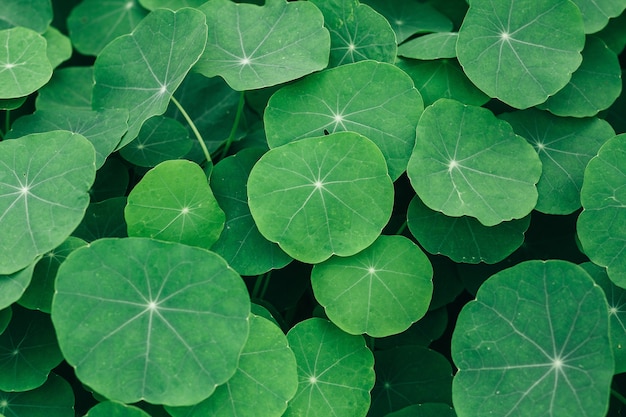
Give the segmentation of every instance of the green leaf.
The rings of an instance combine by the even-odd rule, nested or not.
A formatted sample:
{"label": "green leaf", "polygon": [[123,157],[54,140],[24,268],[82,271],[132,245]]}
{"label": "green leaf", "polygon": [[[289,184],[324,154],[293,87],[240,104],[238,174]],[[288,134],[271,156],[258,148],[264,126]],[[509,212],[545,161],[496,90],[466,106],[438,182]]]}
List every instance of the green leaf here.
{"label": "green leaf", "polygon": [[58,111],[69,108],[73,111],[78,109],[87,110],[91,110],[91,99],[93,87],[93,67],[67,67],[55,70],[53,75],[49,82],[41,88],[38,92],[36,100],[36,108],[39,110],[47,110]]}
{"label": "green leaf", "polygon": [[431,308],[424,317],[410,327],[405,331],[399,334],[375,339],[375,345],[376,349],[381,350],[402,346],[410,345],[427,346],[441,337],[446,329],[448,322],[448,314],[446,308],[441,308],[433,309]]}
{"label": "green leaf", "polygon": [[0,99],[0,110],[14,110],[20,108],[25,102],[27,98],[28,97],[18,97],[20,98],[8,99]]}
{"label": "green leaf", "polygon": [[452,340],[452,357],[457,367],[452,390],[455,409],[459,416],[483,416],[488,413],[534,417],[540,415],[566,415],[605,416],[608,406],[610,386],[613,374],[613,358],[609,337],[608,306],[603,292],[583,269],[566,261],[552,260],[548,261],[527,261],[499,272],[483,283],[474,300],[465,305],[458,317]]}
{"label": "green leaf", "polygon": [[211,397],[196,405],[188,408],[168,408],[167,410],[173,417],[256,417],[261,413],[263,417],[281,417],[287,407],[287,403],[295,394],[298,387],[298,378],[296,360],[284,334],[275,324],[262,317],[250,315],[250,335],[242,351],[237,372],[229,381],[217,388]]}
{"label": "green leaf", "polygon": [[147,173],[129,194],[124,214],[128,227],[128,236],[148,237],[206,248],[210,248],[217,240],[224,226],[225,214],[217,203],[202,168],[192,162],[185,160],[169,160],[158,165]]}
{"label": "green leaf", "polygon": [[466,216],[458,217],[449,217],[440,212],[431,210],[423,204],[419,197],[415,196],[409,206],[407,216],[410,231],[424,249],[433,254],[443,254],[456,262],[473,263],[483,262],[491,264],[504,260],[524,243],[524,235],[530,224],[530,216],[488,227],[483,225],[475,218]]}
{"label": "green leaf", "polygon": [[205,51],[194,69],[207,77],[222,76],[232,89],[240,91],[261,88],[290,81],[327,67],[330,41],[328,32],[323,26],[323,16],[315,6],[308,2],[289,3],[284,0],[267,0],[263,6],[248,4],[237,4],[227,0],[211,0],[198,8],[206,14],[209,27],[209,37]]}
{"label": "green leaf", "polygon": [[43,33],[43,37],[47,40],[47,56],[53,68],[55,68],[63,62],[69,59],[72,54],[72,45],[69,38],[64,35],[57,29],[53,27],[49,27],[47,31]]}
{"label": "green leaf", "polygon": [[89,410],[85,417],[149,417],[151,416],[139,408],[112,401],[104,401],[97,404]]}
{"label": "green leaf", "polygon": [[123,147],[137,136],[143,122],[152,116],[164,114],[172,95],[204,50],[207,32],[204,15],[197,10],[186,8],[175,12],[165,9],[160,9],[151,13],[138,24],[131,34],[121,36],[110,42],[97,57],[94,66],[95,85],[93,92],[93,105],[95,109],[104,108],[125,108],[129,110],[129,129],[117,148]]}
{"label": "green leaf", "polygon": [[615,135],[614,130],[608,122],[598,118],[586,118],[582,119],[557,117],[549,113],[533,109],[502,114],[498,116],[509,123],[517,134],[523,136],[536,150],[542,162],[542,175],[537,185],[538,193],[538,200],[535,209],[548,214],[569,214],[580,208],[580,191],[583,181],[583,173],[588,162],[597,152],[602,144]]}
{"label": "green leaf", "polygon": [[280,269],[293,260],[274,243],[267,240],[260,234],[248,207],[247,194],[247,181],[252,168],[264,151],[256,148],[248,148],[220,161],[213,169],[210,183],[219,206],[224,210],[226,217],[225,227],[219,238],[210,249],[224,258],[239,274],[251,276],[263,274],[273,269]]}
{"label": "green leaf", "polygon": [[84,214],[89,201],[88,191],[95,179],[95,153],[92,145],[84,137],[65,131],[54,131],[50,132],[28,135],[18,139],[0,142],[0,253],[5,254],[0,259],[0,274],[10,274],[29,265],[39,256],[53,249],[63,242],[80,222]]}
{"label": "green leaf", "polygon": [[4,392],[0,391],[0,413],[10,417],[75,417],[74,404],[74,395],[71,386],[62,378],[52,373],[44,385],[36,389],[23,392]]}
{"label": "green leaf", "polygon": [[390,64],[365,61],[324,71],[282,88],[272,95],[266,108],[264,118],[267,140],[270,147],[276,147],[301,138],[323,135],[325,130],[329,132],[352,131],[362,134],[374,142],[381,150],[387,161],[390,175],[394,181],[405,171],[411,151],[415,142],[415,129],[423,108],[422,100],[411,79],[402,71]]}
{"label": "green leaf", "polygon": [[154,10],[158,8],[167,8],[172,10],[176,10],[185,7],[196,7],[200,6],[208,0],[139,0],[139,3],[145,8],[149,10]]}
{"label": "green leaf", "polygon": [[356,0],[309,0],[321,10],[324,15],[324,25],[330,32],[331,41],[329,67],[333,67],[345,64],[366,60],[394,63],[397,51],[396,36],[388,21],[371,7]]}
{"label": "green leaf", "polygon": [[626,134],[621,134],[609,139],[600,149],[597,156],[590,160],[585,170],[581,194],[581,200],[583,211],[578,218],[576,230],[585,254],[595,263],[606,268],[610,279],[618,286],[626,289],[626,258],[621,256],[626,248],[626,197],[624,184],[626,183]]}
{"label": "green leaf", "polygon": [[333,323],[346,332],[352,334],[366,333],[374,337],[383,337],[403,332],[412,324],[422,318],[428,310],[433,288],[432,281],[433,269],[428,259],[418,246],[403,236],[380,236],[372,245],[355,255],[348,257],[334,257],[314,266],[311,275],[311,282],[315,297],[324,308],[328,317]]}
{"label": "green leaf", "polygon": [[298,367],[299,385],[295,397],[290,401],[284,417],[292,417],[305,415],[309,417],[324,417],[332,415],[338,417],[357,417],[366,415],[370,402],[370,391],[374,384],[374,359],[372,353],[366,346],[362,336],[355,336],[344,333],[327,320],[312,318],[299,323],[288,332],[287,339],[295,354]]}
{"label": "green leaf", "polygon": [[31,264],[20,270],[11,274],[4,274],[0,275],[0,310],[10,306],[21,297],[31,282],[37,258]]}
{"label": "green leaf", "polygon": [[7,327],[12,317],[12,310],[10,306],[9,307],[1,309],[0,310],[0,334],[2,334]]}
{"label": "green leaf", "polygon": [[38,310],[49,314],[54,290],[54,283],[59,266],[72,251],[88,244],[81,239],[71,236],[70,235],[61,245],[44,255],[35,265],[32,275],[32,281],[24,293],[18,301],[19,304],[29,309]]}
{"label": "green leaf", "polygon": [[453,408],[447,404],[441,403],[424,403],[409,406],[392,413],[386,415],[386,417],[455,417],[457,416]]}
{"label": "green leaf", "polygon": [[193,143],[188,134],[187,128],[177,121],[173,119],[161,116],[154,116],[147,120],[142,126],[137,138],[133,141],[120,149],[120,155],[126,160],[138,166],[147,167],[153,167],[164,161],[181,158],[191,150]]}
{"label": "green leaf", "polygon": [[581,11],[583,18],[585,33],[594,33],[604,28],[608,23],[610,18],[619,16],[626,7],[626,3],[622,0],[572,0]]}
{"label": "green leaf", "polygon": [[426,60],[430,60],[444,58],[456,58],[456,44],[458,37],[458,33],[452,32],[440,32],[421,36],[415,39],[406,42],[398,48],[398,55],[408,58]]}
{"label": "green leaf", "polygon": [[393,184],[387,173],[384,157],[374,143],[362,136],[352,132],[341,132],[322,137],[302,139],[273,149],[266,153],[253,168],[248,179],[248,200],[251,213],[260,231],[268,240],[278,243],[287,254],[303,262],[314,263],[320,262],[335,254],[342,256],[352,255],[368,247],[378,236],[390,217],[393,204]]}
{"label": "green leaf", "polygon": [[[585,41],[582,17],[580,11],[570,0],[504,0],[497,2],[472,2],[459,31],[457,46],[457,56],[469,79],[487,94],[517,108],[527,108],[541,103],[566,85],[581,62],[581,54]],[[558,36],[553,35],[552,30],[558,30]]]}
{"label": "green leaf", "polygon": [[105,46],[118,37],[130,33],[148,13],[141,7],[136,0],[84,0],[73,8],[67,20],[68,29],[73,46],[83,55],[99,55]]}
{"label": "green leaf", "polygon": [[51,370],[59,364],[63,359],[56,340],[56,336],[49,315],[37,311],[27,310],[18,306],[13,306],[13,317],[7,328],[0,336],[0,391],[25,391],[32,390],[41,386],[45,383]]}
{"label": "green leaf", "polygon": [[0,83],[3,87],[0,91],[0,99],[17,98],[31,94],[49,81],[52,75],[52,67],[47,55],[47,44],[45,38],[34,31],[23,26],[0,31],[0,68]]}
{"label": "green leaf", "polygon": [[595,35],[602,39],[606,44],[614,53],[620,55],[626,46],[626,31],[622,30],[626,21],[626,14],[622,13],[618,17],[610,19],[607,25],[601,31],[596,33]]}
{"label": "green leaf", "polygon": [[594,116],[600,111],[609,108],[620,94],[622,90],[621,70],[617,55],[607,47],[602,40],[594,36],[588,36],[582,53],[583,59],[579,68],[572,74],[572,78],[566,86],[550,97],[538,107],[559,116],[586,117]]}
{"label": "green leaf", "polygon": [[0,11],[0,30],[18,26],[22,26],[33,30],[41,34],[45,32],[52,21],[53,15],[51,0],[3,0],[2,8]]}
{"label": "green leaf", "polygon": [[73,252],[59,268],[52,308],[52,318],[64,358],[75,368],[78,379],[110,399],[128,403],[143,400],[152,403],[176,406],[192,405],[208,397],[218,384],[226,382],[235,372],[239,356],[248,334],[249,297],[243,281],[219,256],[200,248],[142,238],[102,239]]}
{"label": "green leaf", "polygon": [[116,197],[90,204],[87,209],[84,217],[78,227],[74,230],[73,235],[88,242],[91,242],[104,237],[127,237],[127,226],[124,217],[124,211],[127,201],[126,197]]}
{"label": "green leaf", "polygon": [[407,169],[407,173],[418,196],[428,207],[452,217],[465,216],[476,217],[484,226],[493,226],[504,221],[525,217],[535,206],[537,199],[536,185],[541,174],[541,162],[536,152],[523,138],[515,134],[509,124],[496,118],[488,109],[466,105],[450,99],[440,99],[425,110],[418,123],[416,144]]}

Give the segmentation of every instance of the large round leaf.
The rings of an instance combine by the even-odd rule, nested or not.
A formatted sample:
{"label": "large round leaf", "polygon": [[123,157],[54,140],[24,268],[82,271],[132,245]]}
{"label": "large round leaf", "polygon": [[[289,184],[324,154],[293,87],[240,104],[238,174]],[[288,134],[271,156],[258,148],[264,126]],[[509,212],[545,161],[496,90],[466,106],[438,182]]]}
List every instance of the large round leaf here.
{"label": "large round leaf", "polygon": [[80,222],[90,201],[88,191],[95,179],[95,154],[93,146],[83,136],[64,131],[51,132],[28,135],[17,139],[0,142],[0,251],[3,255],[0,259],[0,274],[10,274],[29,265],[36,257],[53,249],[63,242]]}
{"label": "large round leaf", "polygon": [[[585,43],[585,38],[581,11],[569,0],[503,0],[498,2],[472,1],[459,32],[457,47],[457,56],[469,79],[487,94],[517,108],[527,108],[543,102],[550,96],[565,86],[582,61],[581,52]],[[558,37],[553,33],[558,30]]]}
{"label": "large round leaf", "polygon": [[333,257],[322,263],[315,265],[311,274],[311,282],[316,299],[325,309],[327,315],[338,327],[350,334],[366,333],[374,337],[383,337],[403,332],[413,323],[422,318],[428,309],[432,294],[432,267],[428,259],[418,246],[403,236],[380,236],[372,245],[355,255],[348,257]]}
{"label": "large round leaf", "polygon": [[372,61],[367,61],[343,66],[316,74],[281,89],[274,94],[269,101],[264,114],[265,129],[269,146],[276,147],[304,137],[321,136],[325,132],[352,131],[362,134],[374,142],[381,150],[387,161],[390,176],[395,180],[405,171],[411,151],[415,142],[415,129],[423,108],[422,100],[411,79],[394,65]]}
{"label": "large round leaf", "polygon": [[51,374],[46,382],[42,386],[32,390],[21,392],[6,392],[0,391],[0,415],[4,415],[8,417],[75,417],[74,402],[74,394],[69,383],[59,376]]}
{"label": "large round leaf", "polygon": [[218,385],[227,381],[235,372],[241,350],[247,338],[250,304],[246,288],[239,276],[218,256],[204,249],[143,238],[102,239],[72,253],[59,268],[52,308],[52,318],[64,357],[76,370],[77,376],[86,384],[109,399],[130,403],[142,400],[176,406],[192,405],[208,397]]}
{"label": "large round leaf", "polygon": [[604,417],[607,410],[614,364],[609,335],[608,307],[604,294],[587,273],[578,266],[564,261],[528,261],[502,271],[488,279],[480,288],[475,300],[465,305],[458,318],[452,339],[452,357],[458,369],[453,382],[453,402],[458,416],[513,415],[524,417],[574,415],[593,417]]}
{"label": "large round leaf", "polygon": [[454,217],[465,215],[475,217],[485,226],[492,226],[507,220],[524,218],[535,207],[538,193],[535,185],[541,174],[541,162],[536,152],[522,137],[515,134],[509,124],[496,118],[488,109],[466,105],[450,99],[440,99],[425,110],[418,123],[416,144],[407,168],[407,172],[413,187],[422,201],[430,208]]}
{"label": "large round leaf", "polygon": [[353,255],[373,243],[389,220],[393,204],[393,184],[387,173],[387,168],[383,155],[373,142],[358,134],[351,132],[343,132],[321,137],[304,139],[275,148],[266,153],[253,168],[248,179],[248,194],[250,211],[261,233],[269,240],[278,243],[285,252],[296,259],[310,263],[320,262],[335,254],[342,256]]}

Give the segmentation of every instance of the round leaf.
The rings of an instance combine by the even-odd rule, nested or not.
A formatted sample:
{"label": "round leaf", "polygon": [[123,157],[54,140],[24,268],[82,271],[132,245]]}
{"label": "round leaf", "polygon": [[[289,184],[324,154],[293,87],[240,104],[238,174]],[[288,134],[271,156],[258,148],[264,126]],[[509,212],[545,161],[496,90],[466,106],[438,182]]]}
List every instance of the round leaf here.
{"label": "round leaf", "polygon": [[72,46],[69,38],[68,38],[57,29],[53,27],[49,27],[47,31],[43,35],[47,43],[47,55],[52,67],[55,68],[63,62],[69,59],[72,54]]}
{"label": "round leaf", "polygon": [[415,142],[415,129],[423,107],[422,100],[410,77],[393,65],[371,61],[365,61],[324,71],[282,88],[271,97],[265,111],[264,118],[267,140],[270,147],[276,147],[304,137],[321,136],[325,132],[352,131],[362,134],[374,142],[381,150],[387,161],[390,176],[395,180],[405,171],[411,151]]}
{"label": "round leaf", "polygon": [[21,392],[4,392],[0,391],[0,415],[3,414],[8,417],[75,417],[74,404],[74,396],[71,385],[62,378],[52,373],[44,385],[33,390]]}
{"label": "round leaf", "polygon": [[403,332],[413,323],[422,318],[428,309],[432,294],[432,267],[427,257],[413,242],[402,236],[380,236],[372,245],[355,255],[348,257],[333,257],[322,263],[315,265],[311,274],[311,282],[316,299],[325,309],[327,315],[338,327],[350,334],[366,333],[374,337],[383,337]]}
{"label": "round leaf", "polygon": [[452,340],[452,356],[458,370],[454,378],[452,394],[455,408],[458,416],[483,416],[487,414],[524,416],[553,415],[580,415],[601,417],[606,415],[614,364],[609,337],[608,306],[603,292],[583,269],[566,261],[553,260],[549,261],[527,261],[502,271],[485,281],[476,295],[476,300],[466,304],[458,317]]}
{"label": "round leaf", "polygon": [[622,0],[572,0],[581,11],[583,18],[585,33],[594,33],[600,30],[606,26],[611,18],[619,16],[626,7],[626,3]]}
{"label": "round leaf", "polygon": [[239,356],[248,334],[249,299],[243,280],[218,256],[205,250],[184,245],[141,238],[102,239],[72,253],[59,268],[52,308],[52,318],[64,358],[74,367],[80,380],[108,398],[128,403],[143,400],[153,403],[177,406],[192,405],[208,397],[218,385],[227,381],[235,372]]}
{"label": "round leaf", "polygon": [[95,155],[93,147],[84,137],[65,131],[52,131],[45,133],[28,135],[18,139],[0,142],[0,253],[4,254],[0,259],[0,274],[10,274],[29,265],[36,257],[53,249],[62,243],[81,221],[89,201],[88,191],[95,179]]}
{"label": "round leaf", "polygon": [[408,41],[399,47],[398,51],[398,55],[408,58],[425,60],[429,60],[443,58],[456,58],[456,44],[459,33],[447,32],[425,35]]}
{"label": "round leaf", "polygon": [[0,310],[8,307],[18,300],[22,296],[32,280],[33,273],[36,262],[36,259],[28,266],[11,274],[5,275],[0,275]]}
{"label": "round leaf", "polygon": [[214,197],[202,168],[192,162],[184,160],[172,160],[163,162],[148,172],[129,194],[124,214],[128,227],[128,236],[148,237],[202,247],[209,249],[218,238],[224,226],[225,215]]}
{"label": "round leaf", "polygon": [[327,320],[315,318],[300,322],[287,333],[288,342],[294,351],[298,367],[299,386],[295,397],[290,401],[284,417],[292,417],[305,415],[309,417],[325,417],[331,415],[337,417],[361,417],[367,414],[370,403],[370,391],[374,384],[374,359],[372,353],[366,346],[362,336],[355,336],[344,333]]}
{"label": "round leaf", "polygon": [[0,30],[17,26],[21,26],[29,28],[39,33],[44,33],[51,22],[53,17],[52,4],[51,0],[3,0],[2,7],[0,11]]}
{"label": "round leaf", "polygon": [[133,406],[129,406],[121,403],[109,401],[104,401],[91,408],[85,416],[86,417],[150,417],[150,415],[138,408]]}
{"label": "round leaf", "polygon": [[453,217],[465,215],[475,217],[485,226],[492,226],[505,221],[525,217],[535,207],[538,193],[535,186],[541,174],[541,162],[536,152],[523,138],[515,134],[509,124],[496,118],[488,109],[465,105],[454,100],[440,99],[425,110],[418,123],[416,144],[407,169],[411,183],[421,200],[430,208]]}
{"label": "round leaf", "polygon": [[38,110],[47,110],[58,111],[66,108],[87,110],[91,110],[91,99],[93,87],[93,67],[67,67],[55,70],[53,75],[49,82],[41,88],[38,92],[36,100],[36,106]]}
{"label": "round leaf", "polygon": [[384,157],[374,143],[362,136],[352,132],[343,132],[321,137],[304,139],[275,148],[266,153],[253,168],[248,179],[248,194],[250,211],[261,233],[269,240],[278,243],[285,252],[296,259],[310,263],[320,262],[335,254],[342,256],[352,255],[366,248],[378,237],[391,215],[394,191],[392,182],[388,175]]}
{"label": "round leaf", "polygon": [[[569,0],[504,0],[496,2],[472,1],[460,29],[457,45],[458,59],[470,80],[484,92],[514,107],[524,109],[541,103],[565,86],[581,63],[581,54],[585,41],[581,11]],[[558,37],[552,32],[558,29]]]}

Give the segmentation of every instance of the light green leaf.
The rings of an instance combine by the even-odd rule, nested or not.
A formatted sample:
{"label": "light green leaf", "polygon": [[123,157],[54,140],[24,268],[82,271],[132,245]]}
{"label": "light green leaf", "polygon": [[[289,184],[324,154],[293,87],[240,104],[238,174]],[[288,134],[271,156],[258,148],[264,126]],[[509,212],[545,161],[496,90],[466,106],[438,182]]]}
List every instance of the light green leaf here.
{"label": "light green leaf", "polygon": [[418,123],[416,145],[408,165],[407,172],[413,187],[426,206],[452,217],[469,216],[476,217],[484,226],[493,226],[504,221],[525,217],[535,206],[537,199],[536,185],[541,174],[541,162],[536,152],[523,138],[515,134],[509,124],[496,118],[488,109],[466,105],[450,99],[440,99],[425,110]]}
{"label": "light green leaf", "polygon": [[206,248],[210,248],[217,240],[224,226],[225,214],[217,203],[202,168],[192,162],[185,160],[172,160],[163,162],[148,172],[129,194],[124,214],[128,227],[128,236],[147,237]]}
{"label": "light green leaf", "polygon": [[47,56],[53,68],[55,68],[63,62],[69,59],[72,54],[72,45],[69,38],[64,35],[57,29],[53,27],[49,27],[47,31],[43,33],[43,37],[47,40]]}
{"label": "light green leaf", "polygon": [[0,10],[0,30],[20,26],[31,29],[41,34],[45,32],[52,20],[53,16],[52,4],[51,0],[3,0],[2,7]]}
{"label": "light green leaf", "polygon": [[585,170],[581,192],[581,200],[583,211],[578,218],[576,230],[585,254],[595,263],[606,268],[610,279],[618,286],[626,289],[626,258],[622,255],[626,247],[626,185],[626,134],[621,134],[610,139],[599,149],[598,155],[590,160]]}
{"label": "light green leaf", "polygon": [[200,6],[208,0],[139,0],[139,3],[145,8],[149,10],[154,10],[158,8],[165,8],[175,10],[185,7],[196,7]]}
{"label": "light green leaf", "polygon": [[582,52],[583,60],[579,68],[572,74],[572,78],[566,86],[550,97],[538,107],[559,116],[586,117],[595,116],[599,111],[607,109],[615,101],[622,91],[621,71],[619,62],[616,54],[608,48],[602,40],[594,36],[587,36],[585,47]]}
{"label": "light green leaf", "polygon": [[305,415],[309,417],[324,417],[332,415],[338,417],[359,417],[366,416],[370,402],[370,391],[374,384],[374,359],[372,353],[366,346],[362,336],[355,336],[344,333],[327,320],[314,318],[300,322],[288,332],[287,338],[295,354],[298,367],[299,386],[295,397],[290,401],[284,417],[293,417]]}
{"label": "light green leaf", "polygon": [[582,119],[557,117],[549,113],[533,109],[502,114],[498,116],[510,123],[516,133],[524,137],[536,150],[542,162],[542,175],[537,185],[539,195],[535,209],[548,214],[569,214],[580,208],[580,191],[583,181],[583,173],[588,162],[595,155],[602,144],[615,135],[614,130],[608,122],[598,118],[586,118]]}
{"label": "light green leaf", "polygon": [[165,9],[160,9],[151,13],[138,24],[131,34],[121,36],[109,43],[96,58],[94,69],[95,86],[93,92],[93,105],[95,109],[104,108],[125,108],[129,110],[129,126],[128,131],[118,146],[119,149],[137,137],[143,122],[152,116],[164,113],[173,93],[182,82],[187,73],[203,52],[207,34],[207,28],[204,15],[197,10],[186,8],[175,12]]}
{"label": "light green leaf", "polygon": [[287,403],[295,394],[298,387],[298,378],[296,360],[285,336],[278,326],[263,317],[250,315],[250,334],[241,354],[237,372],[229,381],[219,387],[209,398],[194,406],[186,408],[166,408],[173,417],[256,417],[260,415],[264,417],[281,417],[287,407]]}
{"label": "light green leaf", "polygon": [[424,249],[433,254],[443,254],[456,262],[475,263],[485,262],[491,264],[501,261],[511,254],[524,243],[524,235],[530,224],[530,216],[488,227],[483,225],[475,218],[466,216],[458,217],[449,217],[440,212],[431,210],[422,203],[419,197],[415,196],[409,206],[407,216],[410,231]]}
{"label": "light green leaf", "polygon": [[315,6],[308,2],[299,2],[289,3],[284,0],[267,0],[263,6],[233,3],[229,0],[211,0],[198,8],[206,14],[209,27],[209,37],[205,52],[194,69],[208,77],[219,75],[235,90],[241,91],[271,86],[292,80],[327,67],[330,41],[328,32],[323,26],[323,16]]}
{"label": "light green leaf", "polygon": [[142,238],[101,239],[73,252],[59,268],[52,308],[52,318],[64,358],[74,367],[80,380],[109,399],[130,403],[143,399],[151,403],[183,406],[195,404],[212,394],[216,386],[225,382],[234,374],[240,353],[248,334],[249,297],[243,281],[219,256],[200,248]]}
{"label": "light green leaf", "polygon": [[252,169],[248,181],[248,200],[251,213],[260,231],[268,240],[278,243],[285,252],[296,259],[310,263],[319,263],[332,255],[347,256],[355,254],[373,243],[390,217],[393,204],[393,184],[387,173],[384,157],[376,145],[365,137],[352,132],[341,132],[321,137],[303,139],[272,149],[263,156]]}
{"label": "light green leaf", "polygon": [[72,110],[78,109],[85,110],[92,110],[91,103],[91,99],[93,87],[93,67],[67,67],[55,70],[53,75],[49,82],[41,88],[38,92],[36,100],[36,108],[39,110],[54,110],[58,111],[68,108]]}
{"label": "light green leaf", "polygon": [[53,249],[63,242],[80,222],[90,201],[88,191],[95,179],[95,153],[92,145],[84,137],[65,131],[53,131],[51,132],[28,135],[18,139],[0,142],[0,252],[5,255],[0,258],[0,274],[10,274],[29,265],[39,256]]}
{"label": "light green leaf", "polygon": [[[457,47],[457,56],[469,79],[487,94],[517,108],[524,109],[541,103],[566,85],[582,60],[581,54],[585,41],[581,11],[569,0],[504,0],[496,2],[472,1],[459,32]],[[558,30],[558,36],[553,35],[552,30]]]}
{"label": "light green leaf", "polygon": [[432,280],[433,270],[428,259],[418,246],[403,236],[380,236],[372,245],[355,255],[348,257],[334,257],[314,266],[311,275],[311,282],[315,297],[324,308],[329,319],[340,328],[349,334],[367,334],[374,337],[383,337],[403,332],[412,324],[422,318],[428,310],[433,290]]}
{"label": "light green leaf", "polygon": [[394,63],[397,51],[397,43],[395,33],[387,20],[371,7],[356,0],[309,0],[321,10],[324,15],[324,25],[330,32],[331,41],[329,67],[337,66],[365,60]]}
{"label": "light green leaf", "polygon": [[440,32],[421,36],[415,39],[406,42],[398,48],[398,55],[408,58],[426,60],[430,60],[444,58],[456,58],[456,44],[458,37],[458,33],[452,32]]}
{"label": "light green leaf", "polygon": [[151,416],[139,408],[121,403],[110,401],[104,401],[97,404],[88,411],[85,417],[149,417]]}
{"label": "light green leaf", "polygon": [[626,7],[626,2],[623,0],[572,0],[581,11],[583,18],[585,33],[594,33],[604,28],[608,23],[610,18],[619,16]]}
{"label": "light green leaf", "polygon": [[324,71],[282,88],[272,95],[266,108],[264,118],[267,140],[270,147],[276,147],[302,138],[323,135],[325,130],[331,133],[343,131],[352,131],[362,134],[375,143],[381,150],[386,159],[391,178],[395,180],[405,171],[411,151],[415,142],[415,129],[423,108],[422,100],[411,79],[402,71],[390,64],[371,61],[365,61]]}
{"label": "light green leaf", "polygon": [[48,379],[40,388],[23,392],[4,392],[0,391],[0,413],[10,417],[75,417],[74,404],[74,395],[70,384],[61,377],[51,373]]}
{"label": "light green leaf", "polygon": [[67,20],[68,29],[72,43],[76,50],[85,55],[98,55],[106,45],[119,36],[129,34],[148,13],[138,4],[137,0],[84,0],[73,8]]}
{"label": "light green leaf", "polygon": [[424,403],[409,406],[392,413],[386,415],[386,417],[455,417],[457,416],[453,408],[447,404],[441,403]]}
{"label": "light green leaf", "polygon": [[222,160],[215,166],[211,176],[211,185],[218,203],[225,213],[226,217],[225,227],[220,236],[211,249],[221,256],[241,275],[253,276],[265,273],[272,269],[282,268],[293,260],[274,243],[267,240],[260,234],[248,207],[247,194],[247,181],[252,168],[264,151],[256,148],[249,148],[241,151],[235,155]]}
{"label": "light green leaf", "polygon": [[474,300],[465,305],[458,317],[452,340],[452,357],[458,369],[455,375],[452,390],[454,406],[459,417],[472,416],[483,416],[488,413],[534,417],[541,415],[583,415],[591,417],[602,417],[606,415],[614,364],[609,337],[608,306],[603,292],[583,269],[567,261],[552,260],[548,261],[527,261],[499,272],[483,283]]}
{"label": "light green leaf", "polygon": [[11,274],[4,274],[0,275],[0,310],[10,306],[21,297],[29,285],[32,279],[34,269],[37,259],[35,259],[31,264],[20,270]]}
{"label": "light green leaf", "polygon": [[17,98],[31,94],[49,81],[52,75],[52,67],[47,55],[47,44],[45,38],[34,31],[23,27],[16,27],[11,29],[0,30],[0,83],[3,87],[0,91],[0,99],[6,99]]}
{"label": "light green leaf", "polygon": [[18,97],[20,98],[6,99],[0,99],[0,110],[14,110],[21,107],[25,102],[27,98],[28,97]]}

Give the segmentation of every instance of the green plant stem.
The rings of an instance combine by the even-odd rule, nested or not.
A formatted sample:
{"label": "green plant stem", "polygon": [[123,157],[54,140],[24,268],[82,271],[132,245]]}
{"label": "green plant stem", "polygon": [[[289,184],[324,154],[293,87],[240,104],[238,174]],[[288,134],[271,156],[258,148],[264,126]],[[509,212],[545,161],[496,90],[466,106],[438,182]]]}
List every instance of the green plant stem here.
{"label": "green plant stem", "polygon": [[245,102],[245,98],[244,91],[241,91],[236,114],[229,136],[226,140],[220,154],[220,159],[226,156],[229,149],[236,136],[237,129],[239,125],[243,111],[244,106]]}
{"label": "green plant stem", "polygon": [[269,285],[271,274],[271,270],[265,274],[263,274],[257,277],[253,290],[251,295],[253,299],[262,299],[265,295],[266,292]]}
{"label": "green plant stem", "polygon": [[191,118],[179,102],[172,95],[171,100],[176,106],[183,116],[189,125],[197,139],[208,162],[212,162],[211,157],[207,147],[202,137],[195,124]]}
{"label": "green plant stem", "polygon": [[403,233],[407,226],[407,221],[405,220],[401,226],[398,229],[396,233],[396,235],[401,235]]}
{"label": "green plant stem", "polygon": [[622,403],[626,405],[626,397],[619,393],[619,392],[612,388],[611,390],[611,394]]}
{"label": "green plant stem", "polygon": [[5,110],[5,114],[4,129],[0,129],[0,141],[4,140],[5,134],[7,132],[10,130],[10,112],[9,110]]}

